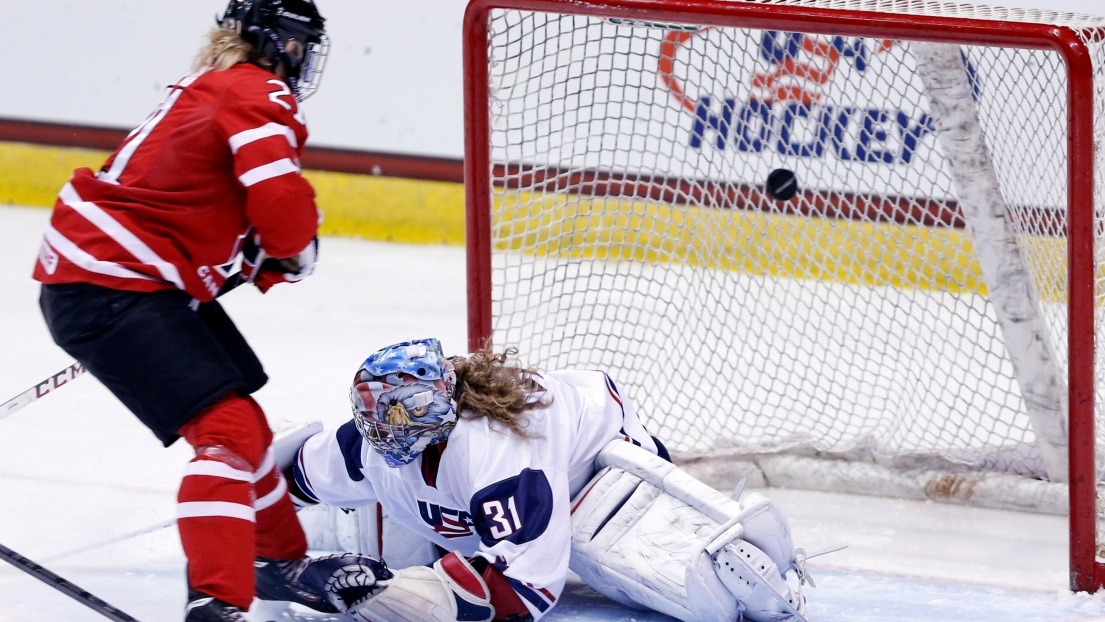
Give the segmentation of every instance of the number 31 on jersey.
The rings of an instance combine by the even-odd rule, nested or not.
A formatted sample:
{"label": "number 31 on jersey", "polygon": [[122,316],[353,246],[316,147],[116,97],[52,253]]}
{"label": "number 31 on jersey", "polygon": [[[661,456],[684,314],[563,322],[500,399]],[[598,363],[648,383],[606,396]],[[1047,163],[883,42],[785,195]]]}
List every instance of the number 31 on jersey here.
{"label": "number 31 on jersey", "polygon": [[545,533],[550,521],[554,504],[551,487],[544,473],[539,470],[524,469],[520,474],[495,483],[482,489],[472,497],[471,506],[476,531],[485,545],[490,547],[501,541],[508,541],[518,545],[535,540]]}

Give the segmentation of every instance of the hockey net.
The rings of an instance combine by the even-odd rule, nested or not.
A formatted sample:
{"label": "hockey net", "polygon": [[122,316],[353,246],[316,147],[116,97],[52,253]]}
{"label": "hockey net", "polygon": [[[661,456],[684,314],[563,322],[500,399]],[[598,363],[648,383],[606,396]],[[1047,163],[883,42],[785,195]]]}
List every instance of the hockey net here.
{"label": "hockey net", "polygon": [[[1091,75],[1102,71],[1104,19],[1050,12],[897,0],[689,0],[670,12],[657,2],[475,1],[469,8],[467,44],[470,319],[471,347],[491,335],[496,346],[517,345],[523,362],[543,368],[605,368],[636,403],[650,430],[686,463],[754,466],[770,483],[955,500],[1066,513],[1068,430],[1102,417],[1103,366],[1094,364],[1093,336],[1101,334],[1102,166],[1093,160],[1105,96]],[[787,202],[767,196],[764,180],[775,168],[795,171],[800,191]],[[1051,24],[1085,51],[1075,67],[1039,25]],[[1082,464],[1096,482],[1093,454],[1100,433]]]}

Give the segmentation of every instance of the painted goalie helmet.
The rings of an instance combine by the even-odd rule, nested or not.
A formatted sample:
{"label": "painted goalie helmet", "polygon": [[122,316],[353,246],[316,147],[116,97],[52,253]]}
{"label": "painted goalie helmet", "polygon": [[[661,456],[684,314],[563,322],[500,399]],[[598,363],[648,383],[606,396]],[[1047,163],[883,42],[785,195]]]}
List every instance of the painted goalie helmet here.
{"label": "painted goalie helmet", "polygon": [[351,388],[350,397],[355,423],[359,431],[371,446],[383,456],[389,466],[398,467],[409,463],[428,447],[446,440],[457,421],[456,403],[453,399],[456,377],[453,364],[443,356],[438,339],[422,339],[388,346],[370,355],[358,369]]}
{"label": "painted goalie helmet", "polygon": [[273,67],[282,64],[286,71],[288,84],[298,101],[303,101],[315,92],[319,85],[329,49],[329,40],[325,33],[325,21],[312,0],[230,0],[224,15],[218,20],[219,26],[236,30],[255,50],[273,63]]}

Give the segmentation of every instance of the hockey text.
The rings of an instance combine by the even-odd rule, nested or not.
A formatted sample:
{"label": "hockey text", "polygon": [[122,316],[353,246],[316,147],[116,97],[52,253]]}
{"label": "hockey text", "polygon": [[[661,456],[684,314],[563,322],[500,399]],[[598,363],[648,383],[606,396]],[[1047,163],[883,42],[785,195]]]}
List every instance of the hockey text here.
{"label": "hockey text", "polygon": [[724,151],[728,146],[741,152],[759,153],[769,149],[785,156],[820,158],[828,154],[845,161],[893,164],[910,164],[922,138],[935,131],[933,119],[927,113],[915,118],[899,110],[864,109],[848,106],[812,106],[798,102],[775,104],[753,100],[743,104],[730,97],[715,105],[712,97],[704,96],[696,103],[689,143],[692,148],[699,149],[705,144]]}

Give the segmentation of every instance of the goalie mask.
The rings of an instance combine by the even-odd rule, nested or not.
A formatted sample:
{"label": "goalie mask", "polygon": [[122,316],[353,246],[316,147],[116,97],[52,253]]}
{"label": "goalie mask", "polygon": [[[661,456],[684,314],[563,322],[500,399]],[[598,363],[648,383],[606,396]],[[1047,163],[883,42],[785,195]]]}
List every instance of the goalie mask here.
{"label": "goalie mask", "polygon": [[453,399],[456,376],[453,364],[443,356],[440,344],[436,338],[399,343],[382,349],[369,356],[357,371],[350,392],[350,397],[355,423],[360,433],[375,450],[383,455],[389,467],[399,467],[409,463],[428,447],[446,440],[457,421],[456,405]]}
{"label": "goalie mask", "polygon": [[325,20],[319,13],[312,0],[231,0],[223,16],[218,22],[221,27],[233,29],[259,53],[271,61],[274,68],[282,63],[287,74],[288,83],[298,101],[303,101],[315,92],[319,85],[329,49],[329,40],[325,33]]}

